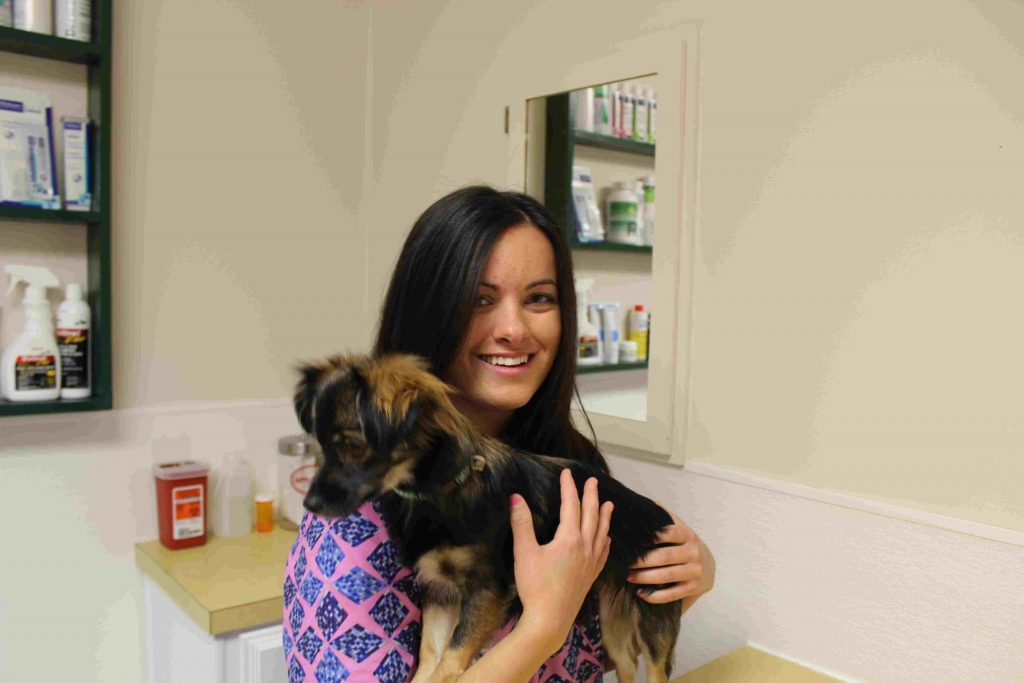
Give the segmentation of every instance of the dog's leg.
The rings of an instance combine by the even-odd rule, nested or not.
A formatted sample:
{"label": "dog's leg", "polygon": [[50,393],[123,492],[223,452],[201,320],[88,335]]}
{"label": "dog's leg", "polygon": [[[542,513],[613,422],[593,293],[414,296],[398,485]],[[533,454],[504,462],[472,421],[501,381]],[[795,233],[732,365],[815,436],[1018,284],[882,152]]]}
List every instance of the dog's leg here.
{"label": "dog's leg", "polygon": [[678,637],[681,615],[681,602],[675,602],[658,605],[645,605],[640,607],[637,632],[643,652],[649,681],[653,683],[667,683],[673,667],[675,645]]}
{"label": "dog's leg", "polygon": [[430,679],[430,683],[453,683],[468,668],[474,657],[493,638],[494,634],[502,625],[501,620],[505,616],[507,601],[489,590],[479,590],[469,596],[463,607],[458,625],[453,633],[450,644]]}
{"label": "dog's leg", "polygon": [[427,683],[447,649],[460,616],[460,602],[455,602],[446,604],[430,601],[429,597],[425,596],[422,612],[422,632],[417,672],[410,683]]}
{"label": "dog's leg", "polygon": [[639,651],[636,635],[636,626],[632,617],[628,597],[623,592],[614,590],[606,585],[600,585],[598,591],[602,635],[601,639],[606,655],[614,665],[617,678],[620,683],[634,683],[636,676]]}

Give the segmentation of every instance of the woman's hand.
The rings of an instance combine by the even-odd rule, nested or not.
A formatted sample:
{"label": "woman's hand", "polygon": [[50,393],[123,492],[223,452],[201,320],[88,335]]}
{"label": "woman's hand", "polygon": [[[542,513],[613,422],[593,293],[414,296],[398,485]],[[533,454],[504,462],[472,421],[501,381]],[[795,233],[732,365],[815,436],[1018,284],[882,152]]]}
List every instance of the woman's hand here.
{"label": "woman's hand", "polygon": [[517,590],[524,609],[519,624],[549,638],[554,652],[562,645],[594,581],[604,566],[609,553],[610,541],[608,533],[613,505],[610,501],[600,506],[597,491],[597,479],[591,478],[585,483],[582,507],[571,472],[567,468],[560,473],[561,499],[560,522],[552,541],[542,546],[537,543],[531,511],[521,496],[512,495],[511,522],[514,539],[514,567]]}
{"label": "woman's hand", "polygon": [[651,551],[645,558],[632,566],[627,580],[636,584],[675,584],[666,588],[648,593],[650,589],[642,588],[637,590],[639,596],[650,603],[660,604],[691,597],[695,598],[711,590],[714,584],[716,565],[711,552],[694,531],[684,524],[678,516],[668,510],[675,524],[660,531],[658,542],[672,545]]}

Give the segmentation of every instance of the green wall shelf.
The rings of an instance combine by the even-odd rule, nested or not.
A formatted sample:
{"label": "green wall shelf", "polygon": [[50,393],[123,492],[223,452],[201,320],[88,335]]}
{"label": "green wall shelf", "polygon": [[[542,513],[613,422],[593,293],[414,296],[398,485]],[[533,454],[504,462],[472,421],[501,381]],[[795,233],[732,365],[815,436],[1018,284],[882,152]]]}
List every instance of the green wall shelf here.
{"label": "green wall shelf", "polygon": [[[75,41],[0,26],[0,51],[87,66],[87,114],[91,121],[91,146],[90,170],[93,181],[93,208],[89,213],[0,204],[0,230],[4,229],[3,221],[57,222],[67,224],[83,224],[86,230],[87,290],[92,316],[91,341],[92,396],[88,399],[14,403],[0,399],[0,417],[106,410],[112,409],[111,286],[111,214],[110,171],[112,127],[111,105],[112,0],[93,0],[92,42]],[[55,143],[60,131],[55,131]]]}
{"label": "green wall shelf", "polygon": [[587,366],[577,365],[577,375],[584,374],[593,374],[607,372],[635,370],[642,370],[648,368],[648,361],[644,361],[603,365],[595,365]]}
{"label": "green wall shelf", "polygon": [[575,130],[573,136],[575,144],[653,157],[657,151],[655,143],[650,143],[604,135],[585,131]]}

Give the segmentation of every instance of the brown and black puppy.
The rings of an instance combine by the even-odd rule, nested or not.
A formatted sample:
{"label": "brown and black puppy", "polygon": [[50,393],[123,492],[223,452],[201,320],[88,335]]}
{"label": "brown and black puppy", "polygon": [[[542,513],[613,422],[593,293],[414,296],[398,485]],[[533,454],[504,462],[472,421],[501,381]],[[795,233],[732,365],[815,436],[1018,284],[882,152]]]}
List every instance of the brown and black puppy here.
{"label": "brown and black puppy", "polygon": [[424,591],[422,637],[416,682],[456,680],[509,617],[521,609],[514,586],[513,547],[509,505],[511,493],[522,494],[533,514],[538,543],[550,543],[558,526],[561,502],[560,471],[569,467],[581,498],[586,479],[597,477],[600,502],[611,500],[615,506],[609,533],[612,540],[609,558],[595,585],[599,598],[604,647],[622,683],[634,682],[639,654],[644,653],[650,680],[663,683],[670,677],[682,603],[650,604],[638,598],[626,580],[628,568],[656,546],[657,532],[673,523],[667,511],[608,476],[580,462],[520,452],[478,432],[452,404],[448,395],[456,391],[428,371],[426,362],[416,356],[398,355],[379,358],[347,354],[302,367],[294,405],[302,427],[320,442],[324,460],[304,500],[308,510],[329,517],[347,517],[368,499],[376,498],[384,521],[404,565],[415,568]]}

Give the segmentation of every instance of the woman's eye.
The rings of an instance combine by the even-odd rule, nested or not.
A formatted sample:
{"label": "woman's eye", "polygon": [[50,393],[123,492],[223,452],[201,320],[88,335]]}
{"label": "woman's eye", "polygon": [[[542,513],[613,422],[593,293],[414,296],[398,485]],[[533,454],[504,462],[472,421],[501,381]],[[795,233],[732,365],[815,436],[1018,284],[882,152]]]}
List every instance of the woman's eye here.
{"label": "woman's eye", "polygon": [[537,293],[528,298],[527,303],[556,304],[556,298],[549,294]]}
{"label": "woman's eye", "polygon": [[489,299],[488,298],[484,296],[480,296],[478,299],[477,305],[480,306],[485,306],[491,303]]}

